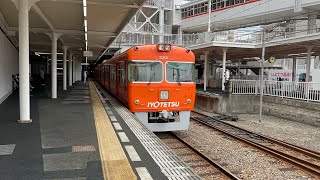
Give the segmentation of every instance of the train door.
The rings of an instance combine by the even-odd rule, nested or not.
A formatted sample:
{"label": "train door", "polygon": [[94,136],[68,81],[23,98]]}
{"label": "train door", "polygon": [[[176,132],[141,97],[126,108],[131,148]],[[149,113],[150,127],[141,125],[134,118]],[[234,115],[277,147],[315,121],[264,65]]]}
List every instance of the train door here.
{"label": "train door", "polygon": [[124,65],[124,78],[123,76],[124,80],[124,100],[125,104],[128,104],[128,98],[127,95],[128,97],[127,86],[127,76],[128,78],[127,69],[127,65],[128,63],[127,62],[129,61],[125,60]]}
{"label": "train door", "polygon": [[115,64],[111,64],[110,67],[111,79],[109,85],[110,83],[110,90],[115,96],[116,94],[116,88],[117,90],[116,85],[116,66]]}
{"label": "train door", "polygon": [[105,67],[103,66],[101,67],[102,71],[101,75],[101,79],[102,83],[101,81],[102,86],[106,85],[103,83],[105,83],[104,79],[104,75],[103,77],[105,71]]}
{"label": "train door", "polygon": [[104,67],[106,68],[105,71],[105,76],[104,74],[105,78],[105,88],[109,90],[110,90],[110,67],[111,66],[107,65]]}
{"label": "train door", "polygon": [[118,77],[117,81],[118,87],[118,93],[120,98],[122,102],[125,102],[126,97],[125,92],[125,77],[124,62],[120,62],[118,65],[118,74],[117,78]]}

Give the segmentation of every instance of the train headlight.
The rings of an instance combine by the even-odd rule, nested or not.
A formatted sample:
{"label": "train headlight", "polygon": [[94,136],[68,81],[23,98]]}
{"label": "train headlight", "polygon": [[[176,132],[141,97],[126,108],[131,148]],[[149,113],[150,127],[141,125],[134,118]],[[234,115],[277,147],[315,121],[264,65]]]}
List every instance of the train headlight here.
{"label": "train headlight", "polygon": [[159,52],[160,51],[164,51],[165,49],[165,48],[164,44],[159,44],[158,47]]}
{"label": "train headlight", "polygon": [[160,91],[160,99],[163,100],[168,100],[169,98],[169,91],[167,90],[164,90]]}
{"label": "train headlight", "polygon": [[135,104],[137,105],[141,103],[140,102],[139,100],[135,100]]}
{"label": "train headlight", "polygon": [[172,50],[171,49],[171,45],[170,44],[166,44],[165,46],[165,50],[168,51]]}
{"label": "train headlight", "polygon": [[190,104],[191,102],[191,100],[189,99],[187,99],[187,103]]}
{"label": "train headlight", "polygon": [[171,50],[171,45],[169,44],[158,44],[157,47],[158,51],[163,52],[167,52]]}

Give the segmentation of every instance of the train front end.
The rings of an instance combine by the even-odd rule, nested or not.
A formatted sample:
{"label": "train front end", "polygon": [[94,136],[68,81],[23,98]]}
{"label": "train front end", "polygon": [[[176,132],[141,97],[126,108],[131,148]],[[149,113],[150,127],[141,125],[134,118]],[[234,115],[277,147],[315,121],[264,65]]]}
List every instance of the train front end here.
{"label": "train front end", "polygon": [[155,132],[185,130],[189,128],[190,112],[194,107],[196,86],[194,82],[195,58],[193,53],[185,48],[167,45],[148,45],[150,46],[136,47],[128,51],[128,106],[131,112],[135,113],[139,120],[151,130]]}

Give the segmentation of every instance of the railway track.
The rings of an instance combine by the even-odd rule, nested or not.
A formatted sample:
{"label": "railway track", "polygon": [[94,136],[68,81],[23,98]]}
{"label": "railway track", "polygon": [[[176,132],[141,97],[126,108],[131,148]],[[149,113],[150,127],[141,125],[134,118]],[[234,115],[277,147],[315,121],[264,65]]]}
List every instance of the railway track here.
{"label": "railway track", "polygon": [[224,122],[220,121],[213,117],[210,117],[201,113],[193,111],[191,117],[191,119],[195,120],[212,128],[230,136],[234,138],[242,141],[248,144],[266,152],[274,156],[290,163],[319,177],[320,177],[320,153],[282,141],[255,133],[246,130]]}
{"label": "railway track", "polygon": [[197,173],[204,179],[226,179],[239,180],[239,178],[235,175],[223,167],[223,166],[209,158],[199,151],[192,146],[187,142],[175,134],[173,133],[157,133],[158,137],[163,141],[183,160]]}

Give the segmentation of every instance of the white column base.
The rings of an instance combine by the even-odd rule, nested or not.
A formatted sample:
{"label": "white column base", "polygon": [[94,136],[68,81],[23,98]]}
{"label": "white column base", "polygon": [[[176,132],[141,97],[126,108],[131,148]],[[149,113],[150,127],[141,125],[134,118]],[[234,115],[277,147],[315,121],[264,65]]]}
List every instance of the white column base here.
{"label": "white column base", "polygon": [[17,122],[20,124],[28,124],[32,123],[32,119],[28,120],[18,120]]}

